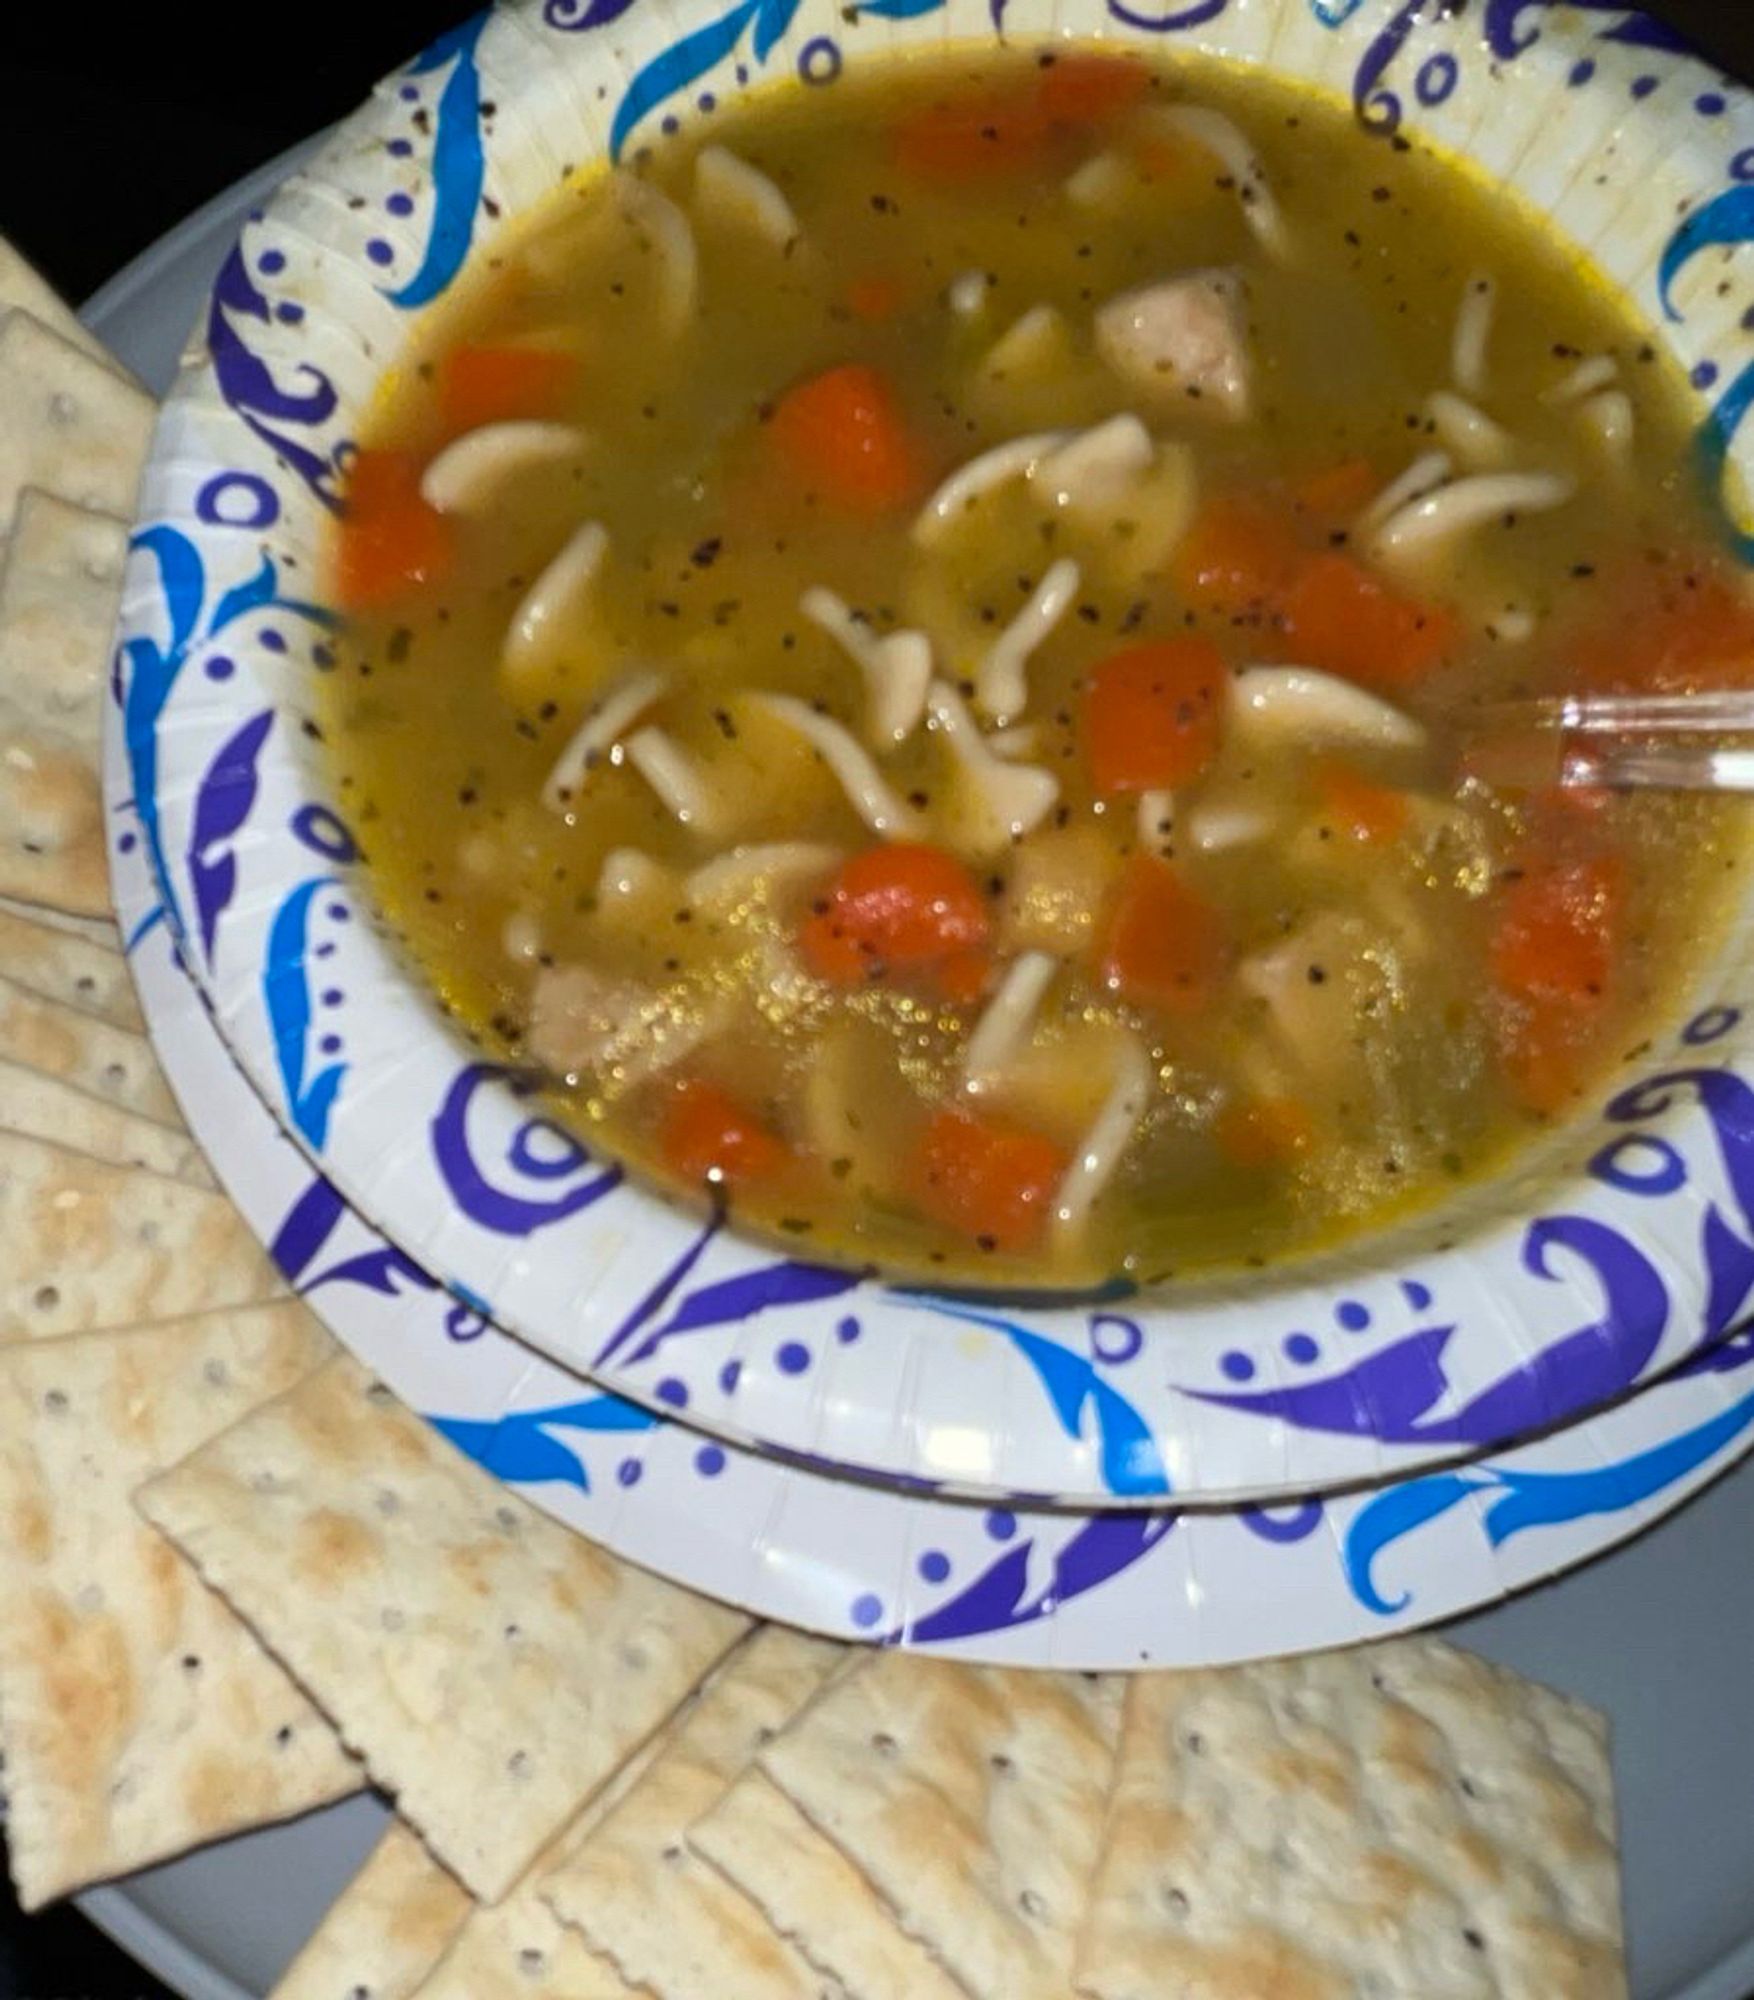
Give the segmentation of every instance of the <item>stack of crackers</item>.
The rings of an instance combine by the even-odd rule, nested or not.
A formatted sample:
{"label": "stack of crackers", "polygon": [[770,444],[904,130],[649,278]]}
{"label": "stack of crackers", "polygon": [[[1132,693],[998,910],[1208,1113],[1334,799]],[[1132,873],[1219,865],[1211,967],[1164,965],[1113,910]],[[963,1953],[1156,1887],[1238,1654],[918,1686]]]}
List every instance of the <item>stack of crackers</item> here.
{"label": "stack of crackers", "polygon": [[492,1481],[333,1346],[213,1183],[155,1063],[109,919],[97,776],[100,717],[128,519],[153,405],[80,329],[33,272],[0,253],[0,1258],[0,1711],[13,1875],[26,1908],[372,1785],[395,1804],[393,1825],[276,1991],[286,2000],[1176,2000],[1608,2000],[1624,1990],[1610,1769],[1601,1719],[1560,1696],[1428,1640],[1223,1671],[1097,1676],[982,1667],[846,1647],[767,1626],[619,1562]]}

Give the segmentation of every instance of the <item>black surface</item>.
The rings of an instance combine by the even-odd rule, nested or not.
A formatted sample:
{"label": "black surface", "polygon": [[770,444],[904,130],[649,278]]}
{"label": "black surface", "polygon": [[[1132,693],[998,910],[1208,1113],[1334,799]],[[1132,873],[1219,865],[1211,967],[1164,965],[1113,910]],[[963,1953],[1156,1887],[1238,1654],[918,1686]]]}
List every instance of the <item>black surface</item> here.
{"label": "black surface", "polygon": [[[0,5],[0,231],[18,243],[70,298],[81,299],[195,207],[276,153],[352,110],[379,76],[472,9],[456,0],[302,0],[296,6],[255,9],[190,0],[91,7],[58,0],[22,5]],[[0,2000],[169,2000],[161,1989],[71,1910],[22,1919],[0,1875]],[[1647,8],[1681,26],[1712,60],[1754,76],[1754,0],[1647,0]]]}

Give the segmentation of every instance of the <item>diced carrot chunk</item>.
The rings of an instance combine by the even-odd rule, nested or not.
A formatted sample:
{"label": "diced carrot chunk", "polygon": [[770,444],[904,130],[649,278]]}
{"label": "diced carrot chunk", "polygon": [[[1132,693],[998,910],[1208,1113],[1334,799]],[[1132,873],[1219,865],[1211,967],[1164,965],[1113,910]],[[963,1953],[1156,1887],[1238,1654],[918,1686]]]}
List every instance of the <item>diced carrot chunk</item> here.
{"label": "diced carrot chunk", "polygon": [[413,453],[391,450],[367,450],[357,453],[349,468],[336,546],[334,588],[342,609],[357,612],[378,610],[443,577],[454,560],[453,527],[421,497],[421,463]]}
{"label": "diced carrot chunk", "polygon": [[1069,1165],[1066,1154],[1054,1142],[1013,1121],[944,1109],[930,1119],[916,1152],[911,1179],[914,1198],[925,1215],[986,1247],[1013,1251],[1028,1247],[1041,1233],[1049,1217],[1053,1197]]}
{"label": "diced carrot chunk", "polygon": [[1342,527],[1356,517],[1376,497],[1381,483],[1379,474],[1369,459],[1355,458],[1306,475],[1292,485],[1291,496],[1296,510],[1319,526],[1330,529]]}
{"label": "diced carrot chunk", "polygon": [[1321,808],[1338,831],[1362,843],[1386,843],[1400,838],[1410,824],[1410,808],[1406,792],[1372,782],[1346,763],[1330,762],[1318,768],[1316,779]]}
{"label": "diced carrot chunk", "polygon": [[943,997],[954,1004],[967,1004],[979,999],[985,992],[992,976],[992,957],[985,950],[968,950],[956,953],[940,962],[936,969],[936,986]]}
{"label": "diced carrot chunk", "polygon": [[1090,673],[1083,699],[1084,749],[1093,786],[1102,794],[1133,793],[1183,784],[1205,771],[1217,754],[1222,729],[1223,697],[1228,677],[1222,655],[1205,639],[1181,638],[1134,646],[1103,660]]}
{"label": "diced carrot chunk", "polygon": [[901,279],[893,275],[873,272],[856,279],[849,284],[844,295],[846,307],[856,318],[868,323],[882,323],[894,318],[907,304],[908,288]]}
{"label": "diced carrot chunk", "polygon": [[579,363],[572,353],[511,346],[473,345],[454,349],[444,357],[439,370],[439,404],[441,420],[448,435],[455,436],[492,422],[552,417],[563,408],[577,378]]}
{"label": "diced carrot chunk", "polygon": [[1177,553],[1174,576],[1181,594],[1196,607],[1230,616],[1250,611],[1276,613],[1307,556],[1289,520],[1282,513],[1260,501],[1235,496],[1212,503],[1196,521]]}
{"label": "diced carrot chunk", "polygon": [[1678,576],[1665,572],[1631,577],[1629,601],[1616,608],[1599,630],[1573,647],[1570,662],[1574,684],[1591,692],[1685,692],[1700,686],[1744,687],[1754,683],[1754,604],[1738,589],[1710,571],[1688,569]]}
{"label": "diced carrot chunk", "polygon": [[1271,1098],[1230,1104],[1214,1125],[1214,1138],[1221,1153],[1235,1165],[1256,1171],[1280,1166],[1308,1150],[1314,1139],[1314,1126],[1306,1110],[1289,1098]]}
{"label": "diced carrot chunk", "polygon": [[1132,57],[1095,54],[1059,55],[1041,71],[1037,101],[1041,115],[1048,124],[1084,124],[1096,122],[1131,108],[1149,91],[1151,74],[1144,63]]}
{"label": "diced carrot chunk", "polygon": [[1127,863],[1117,903],[1101,939],[1100,970],[1105,985],[1125,998],[1180,1014],[1195,1014],[1207,1005],[1229,965],[1229,946],[1220,912],[1185,881],[1173,865],[1155,856],[1135,855]]}
{"label": "diced carrot chunk", "polygon": [[923,456],[902,415],[890,385],[872,366],[848,363],[802,381],[782,395],[771,418],[771,435],[790,471],[813,492],[848,512],[873,515],[891,511],[916,495],[922,484]]}
{"label": "diced carrot chunk", "polygon": [[661,1127],[660,1144],[665,1162],[678,1177],[690,1183],[710,1181],[737,1184],[770,1178],[788,1162],[788,1151],[780,1139],[723,1088],[696,1078],[679,1084],[671,1095]]}
{"label": "diced carrot chunk", "polygon": [[1532,866],[1505,892],[1491,938],[1488,964],[1497,989],[1518,1000],[1561,1002],[1586,1008],[1601,1000],[1609,988],[1621,926],[1624,891],[1624,872],[1612,855]]}
{"label": "diced carrot chunk", "polygon": [[1038,156],[1045,127],[1034,91],[979,89],[928,106],[902,120],[895,130],[893,145],[897,166],[915,178],[953,184],[997,177],[1022,170]]}
{"label": "diced carrot chunk", "polygon": [[951,968],[985,946],[991,926],[980,886],[961,862],[941,849],[918,843],[897,843],[864,850],[842,866],[800,932],[799,945],[807,967],[816,977],[838,985],[862,985],[900,973],[931,969],[953,982],[968,972]]}
{"label": "diced carrot chunk", "polygon": [[1010,87],[981,86],[934,103],[900,121],[892,141],[898,166],[919,178],[954,184],[1020,172],[1058,154],[1077,134],[1131,107],[1150,89],[1150,75],[1146,65],[1130,57],[1092,54],[1058,56],[1030,81]]}
{"label": "diced carrot chunk", "polygon": [[1401,691],[1417,683],[1453,646],[1459,629],[1450,612],[1402,598],[1351,557],[1336,552],[1313,558],[1299,572],[1284,603],[1287,637],[1300,662],[1381,691]]}

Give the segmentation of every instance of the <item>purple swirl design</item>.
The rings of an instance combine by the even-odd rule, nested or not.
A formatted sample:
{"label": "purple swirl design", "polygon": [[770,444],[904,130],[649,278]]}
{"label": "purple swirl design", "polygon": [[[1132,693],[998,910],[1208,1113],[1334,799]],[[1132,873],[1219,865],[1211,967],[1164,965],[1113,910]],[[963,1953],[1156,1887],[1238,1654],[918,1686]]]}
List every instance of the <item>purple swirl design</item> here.
{"label": "purple swirl design", "polygon": [[1183,31],[1203,25],[1220,17],[1227,11],[1231,0],[1195,0],[1195,4],[1172,8],[1166,13],[1154,14],[1138,11],[1123,4],[1123,0],[1108,0],[1107,9],[1112,18],[1145,32],[1166,33]]}
{"label": "purple swirl design", "polygon": [[217,929],[222,915],[236,894],[237,864],[230,842],[245,823],[258,795],[257,761],[275,718],[272,709],[252,717],[216,753],[198,788],[186,867],[195,903],[202,949],[209,965],[213,964]]}
{"label": "purple swirl design", "polygon": [[715,1216],[706,1224],[617,1327],[592,1364],[599,1369],[612,1360],[625,1368],[651,1359],[668,1341],[747,1321],[763,1313],[823,1303],[858,1288],[863,1276],[855,1270],[784,1260],[746,1270],[689,1290],[686,1283],[723,1230],[723,1217]]}
{"label": "purple swirl design", "polygon": [[[1539,19],[1562,3],[1570,13],[1611,14],[1623,17],[1600,32],[1599,40],[1670,52],[1686,52],[1690,44],[1677,29],[1648,15],[1625,10],[1617,0],[1486,0],[1483,28],[1489,50],[1500,61],[1513,61],[1542,38]],[[1523,23],[1535,16],[1525,30]]]}
{"label": "purple swirl design", "polygon": [[621,17],[635,4],[635,0],[545,0],[542,17],[547,25],[563,32],[578,32],[608,25]]}
{"label": "purple swirl design", "polygon": [[887,1635],[882,1644],[932,1645],[1015,1629],[1054,1615],[1063,1607],[1107,1583],[1148,1556],[1174,1530],[1180,1515],[1175,1511],[1128,1511],[1097,1515],[1050,1556],[1047,1578],[1032,1588],[1031,1573],[1038,1546],[1033,1538],[1008,1549],[975,1581],[928,1614]]}
{"label": "purple swirl design", "polygon": [[213,287],[207,322],[207,342],[220,392],[226,403],[275,456],[331,511],[339,511],[339,452],[324,453],[292,433],[293,429],[312,430],[334,415],[340,398],[328,376],[311,362],[301,362],[293,373],[303,388],[284,387],[268,362],[249,346],[245,331],[249,322],[272,323],[269,302],[250,278],[241,242],[231,250]]}
{"label": "purple swirl design", "polygon": [[1199,1400],[1325,1433],[1374,1437],[1389,1444],[1474,1444],[1485,1448],[1541,1428],[1559,1414],[1612,1401],[1635,1385],[1655,1354],[1669,1317],[1669,1295],[1652,1262],[1620,1232],[1590,1218],[1564,1217],[1539,1220],[1526,1233],[1523,1262],[1533,1276],[1551,1282],[1564,1276],[1555,1259],[1568,1256],[1586,1266],[1600,1286],[1606,1307],[1601,1316],[1554,1343],[1447,1415],[1430,1414],[1451,1391],[1442,1357],[1456,1330],[1452,1325],[1416,1332],[1336,1376],[1306,1384],[1258,1392],[1189,1391]]}
{"label": "purple swirl design", "polygon": [[1363,127],[1385,137],[1397,132],[1403,119],[1403,103],[1395,92],[1378,87],[1416,28],[1432,20],[1445,20],[1457,11],[1455,0],[1407,0],[1370,43],[1354,77],[1353,95],[1356,114]]}
{"label": "purple swirl design", "polygon": [[[612,1191],[623,1179],[619,1166],[602,1167],[570,1136],[546,1120],[532,1120],[512,1138],[507,1161],[514,1185],[501,1187],[477,1158],[469,1129],[471,1108],[479,1093],[490,1086],[517,1083],[513,1073],[501,1066],[474,1063],[460,1071],[429,1128],[435,1161],[448,1192],[465,1216],[500,1235],[526,1237],[578,1214]],[[518,1190],[518,1181],[539,1187],[567,1178],[576,1182],[564,1191],[539,1197]],[[531,1152],[530,1139],[539,1131],[558,1148],[558,1158],[539,1159]]]}

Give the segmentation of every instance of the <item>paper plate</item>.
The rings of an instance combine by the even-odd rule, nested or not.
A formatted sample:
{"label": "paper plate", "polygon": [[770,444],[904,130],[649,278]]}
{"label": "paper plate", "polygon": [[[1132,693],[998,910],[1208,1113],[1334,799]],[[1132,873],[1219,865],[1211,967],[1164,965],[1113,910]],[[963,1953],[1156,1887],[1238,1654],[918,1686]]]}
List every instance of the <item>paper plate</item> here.
{"label": "paper plate", "polygon": [[[132,959],[154,1038],[188,1119],[234,1198],[298,1290],[340,1338],[464,1451],[541,1506],[627,1558],[763,1616],[848,1638],[903,1642],[977,1660],[1098,1668],[1207,1664],[1346,1643],[1456,1615],[1581,1561],[1648,1525],[1754,1446],[1754,1332],[1738,1334],[1669,1379],[1545,1442],[1359,1495],[1266,1508],[1086,1513],[977,1505],[830,1476],[732,1446],[593,1385],[515,1341],[447,1291],[363,1221],[277,1126],[227,1054],[164,926],[144,924],[153,892],[137,846],[114,857],[122,917],[137,936]],[[129,772],[112,728],[109,777],[121,827]],[[851,1310],[836,1320],[835,1345],[855,1349],[871,1336]]]}
{"label": "paper plate", "polygon": [[1378,0],[1202,0],[1140,10],[1116,0],[876,0],[850,11],[824,0],[526,0],[460,26],[397,76],[254,219],[220,275],[197,347],[164,413],[128,578],[119,679],[134,824],[167,925],[248,1077],[307,1158],[417,1265],[569,1367],[649,1409],[678,1408],[728,1440],[947,1492],[1145,1509],[1175,1499],[1263,1500],[1403,1477],[1602,1409],[1711,1348],[1754,1290],[1754,1128],[1749,915],[1677,1026],[1606,1105],[1520,1169],[1419,1224],[1250,1284],[1152,1297],[1021,1305],[897,1292],[700,1225],[531,1112],[509,1078],[463,1047],[375,930],[353,840],[301,723],[327,620],[304,596],[360,406],[411,323],[514,213],[575,166],[790,70],[819,88],[894,45],[1077,32],[1169,51],[1202,49],[1344,90],[1379,136],[1413,125],[1517,183],[1633,295],[1701,387],[1701,472],[1719,488],[1747,456],[1741,423],[1754,392],[1754,266],[1724,249],[1754,237],[1754,102],[1677,52],[1667,31],[1618,9],[1497,0],[1468,13]]}

